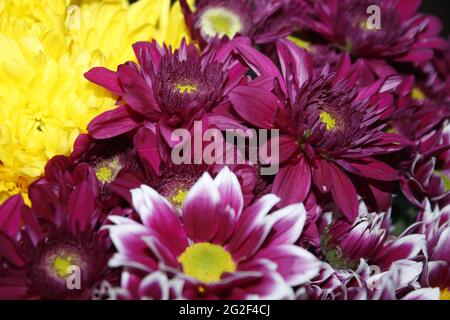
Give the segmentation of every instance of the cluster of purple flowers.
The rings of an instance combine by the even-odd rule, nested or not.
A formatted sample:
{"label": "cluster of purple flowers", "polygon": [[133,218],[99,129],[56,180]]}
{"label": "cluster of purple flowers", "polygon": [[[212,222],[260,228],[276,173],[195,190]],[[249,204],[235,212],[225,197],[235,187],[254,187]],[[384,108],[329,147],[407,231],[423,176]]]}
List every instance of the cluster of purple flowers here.
{"label": "cluster of purple flowers", "polygon": [[[450,131],[448,121],[450,113],[450,42],[440,37],[441,23],[437,18],[417,12],[420,0],[232,0],[197,0],[195,10],[180,0],[194,45],[183,41],[177,50],[152,42],[135,43],[136,62],[125,62],[114,71],[95,67],[84,76],[117,96],[117,106],[90,121],[88,134],[79,135],[71,157],[57,156],[47,163],[45,176],[29,187],[30,206],[17,194],[0,206],[0,299],[441,299],[450,299],[450,198],[448,190],[450,175]],[[175,144],[171,135],[177,128],[192,131],[198,120],[205,129],[276,130],[277,174],[261,176],[260,167],[271,164],[272,158],[263,163],[209,164],[175,164],[171,156]],[[382,25],[373,28],[367,8],[378,7]]]}

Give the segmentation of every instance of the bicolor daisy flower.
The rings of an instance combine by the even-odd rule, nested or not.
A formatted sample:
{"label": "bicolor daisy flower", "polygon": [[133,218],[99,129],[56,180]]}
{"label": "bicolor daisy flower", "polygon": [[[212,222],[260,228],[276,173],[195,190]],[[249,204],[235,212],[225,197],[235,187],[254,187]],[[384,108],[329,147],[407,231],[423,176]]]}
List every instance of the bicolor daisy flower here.
{"label": "bicolor daisy flower", "polygon": [[140,222],[129,219],[110,217],[115,224],[110,227],[110,236],[118,251],[108,264],[112,267],[123,267],[128,272],[121,276],[128,278],[130,273],[135,274],[134,287],[146,286],[135,279],[160,278],[152,275],[156,272],[163,272],[170,279],[181,281],[180,298],[197,299],[205,298],[238,299],[256,298],[277,299],[291,297],[293,293],[291,287],[302,285],[316,275],[319,269],[320,263],[312,254],[293,244],[301,236],[306,214],[302,204],[295,204],[269,213],[280,199],[274,195],[266,195],[248,207],[244,207],[243,196],[237,178],[226,166],[214,180],[206,173],[196,182],[187,195],[180,214],[173,205],[147,185],[133,191],[133,205],[140,218]]}
{"label": "bicolor daisy flower", "polygon": [[441,292],[440,298],[444,300],[450,300],[450,253],[449,249],[450,241],[450,204],[441,209],[437,206],[433,209],[427,200],[423,209],[417,217],[417,232],[426,236],[428,253],[427,260],[427,268],[423,280],[423,284],[426,285],[440,288]]}

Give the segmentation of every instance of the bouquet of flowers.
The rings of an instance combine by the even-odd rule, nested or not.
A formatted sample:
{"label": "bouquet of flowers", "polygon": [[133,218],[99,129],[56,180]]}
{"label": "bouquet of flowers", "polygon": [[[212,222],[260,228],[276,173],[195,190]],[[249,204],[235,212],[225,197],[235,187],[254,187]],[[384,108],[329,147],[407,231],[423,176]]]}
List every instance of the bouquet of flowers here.
{"label": "bouquet of flowers", "polygon": [[140,0],[132,4],[124,0],[13,0],[0,3],[0,102],[0,299],[197,299],[398,300],[439,299],[450,300],[450,94],[450,42],[440,36],[442,25],[438,18],[419,12],[420,0]]}

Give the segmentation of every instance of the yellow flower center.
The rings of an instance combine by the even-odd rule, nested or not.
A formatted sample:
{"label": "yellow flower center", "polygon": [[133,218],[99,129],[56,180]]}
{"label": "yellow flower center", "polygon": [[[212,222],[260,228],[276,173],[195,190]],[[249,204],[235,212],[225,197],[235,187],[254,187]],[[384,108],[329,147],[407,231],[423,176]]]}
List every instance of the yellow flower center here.
{"label": "yellow flower center", "polygon": [[232,11],[225,8],[210,8],[203,13],[200,19],[200,26],[203,33],[208,36],[213,36],[217,35],[222,36],[226,35],[230,38],[232,38],[238,33],[242,31],[243,27],[238,15],[237,15]]}
{"label": "yellow flower center", "polygon": [[95,173],[98,180],[102,183],[110,183],[114,180],[121,169],[121,167],[120,160],[116,157],[114,157],[114,158],[100,162],[95,168]]}
{"label": "yellow flower center", "polygon": [[176,87],[176,90],[180,93],[186,93],[191,94],[189,93],[195,92],[198,90],[198,86],[195,84],[178,83],[175,87]]}
{"label": "yellow flower center", "polygon": [[360,29],[367,31],[377,31],[379,30],[369,25],[367,25],[367,21],[365,20],[363,20],[358,23],[352,23],[352,25],[354,28],[358,25]]}
{"label": "yellow flower center", "polygon": [[448,288],[447,288],[443,290],[441,290],[440,296],[440,300],[450,300],[450,292]]}
{"label": "yellow flower center", "polygon": [[418,101],[422,101],[426,99],[426,96],[422,90],[416,87],[414,87],[412,91],[412,97],[413,99]]}
{"label": "yellow flower center", "polygon": [[176,194],[175,194],[169,198],[169,201],[176,207],[181,208],[183,205],[185,200],[188,193],[188,191],[182,189],[178,189]]}
{"label": "yellow flower center", "polygon": [[107,167],[101,167],[97,169],[96,174],[97,178],[102,182],[111,182],[113,175],[113,173],[111,169]]}
{"label": "yellow flower center", "polygon": [[69,274],[69,268],[72,264],[73,259],[69,256],[65,257],[58,256],[54,259],[53,264],[53,269],[60,278],[66,278]]}
{"label": "yellow flower center", "polygon": [[222,246],[204,242],[194,244],[187,248],[178,258],[178,260],[182,266],[185,274],[203,282],[208,283],[220,281],[222,274],[227,272],[232,273],[236,271],[236,265],[232,258],[231,254],[225,250]]}
{"label": "yellow flower center", "polygon": [[337,128],[336,120],[334,119],[330,113],[324,111],[320,113],[320,116],[319,116],[322,122],[322,123],[326,125],[326,129],[327,131],[331,131]]}

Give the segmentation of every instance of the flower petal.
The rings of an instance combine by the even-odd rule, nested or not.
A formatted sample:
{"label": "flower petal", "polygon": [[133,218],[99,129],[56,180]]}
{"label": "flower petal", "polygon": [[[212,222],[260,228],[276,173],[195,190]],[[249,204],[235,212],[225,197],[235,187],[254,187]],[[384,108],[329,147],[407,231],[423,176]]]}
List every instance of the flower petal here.
{"label": "flower petal", "polygon": [[144,225],[148,227],[151,235],[153,235],[174,254],[177,256],[181,254],[188,244],[187,234],[175,210],[167,200],[150,187],[145,185],[143,185],[138,189],[131,190],[133,206],[139,214]]}
{"label": "flower petal", "polygon": [[220,219],[218,208],[220,204],[220,194],[211,177],[208,173],[204,173],[200,179],[196,182],[187,195],[183,208],[182,217],[189,237],[195,241],[210,241],[216,234],[221,225],[219,225]]}
{"label": "flower petal", "polygon": [[130,114],[125,106],[122,106],[109,111],[104,112],[92,120],[88,125],[88,129],[92,136],[96,139],[106,139],[114,137],[130,131],[140,126],[140,121],[136,121]]}
{"label": "flower petal", "polygon": [[279,100],[271,93],[261,88],[242,86],[238,86],[228,95],[237,113],[246,121],[260,128],[265,128],[269,129],[274,127],[274,121],[276,113],[279,107]]}
{"label": "flower petal", "polygon": [[358,214],[358,200],[356,190],[350,179],[336,166],[329,162],[329,167],[331,170],[331,176],[333,183],[332,190],[332,196],[335,201],[337,206],[347,218],[351,223],[355,220]]}

